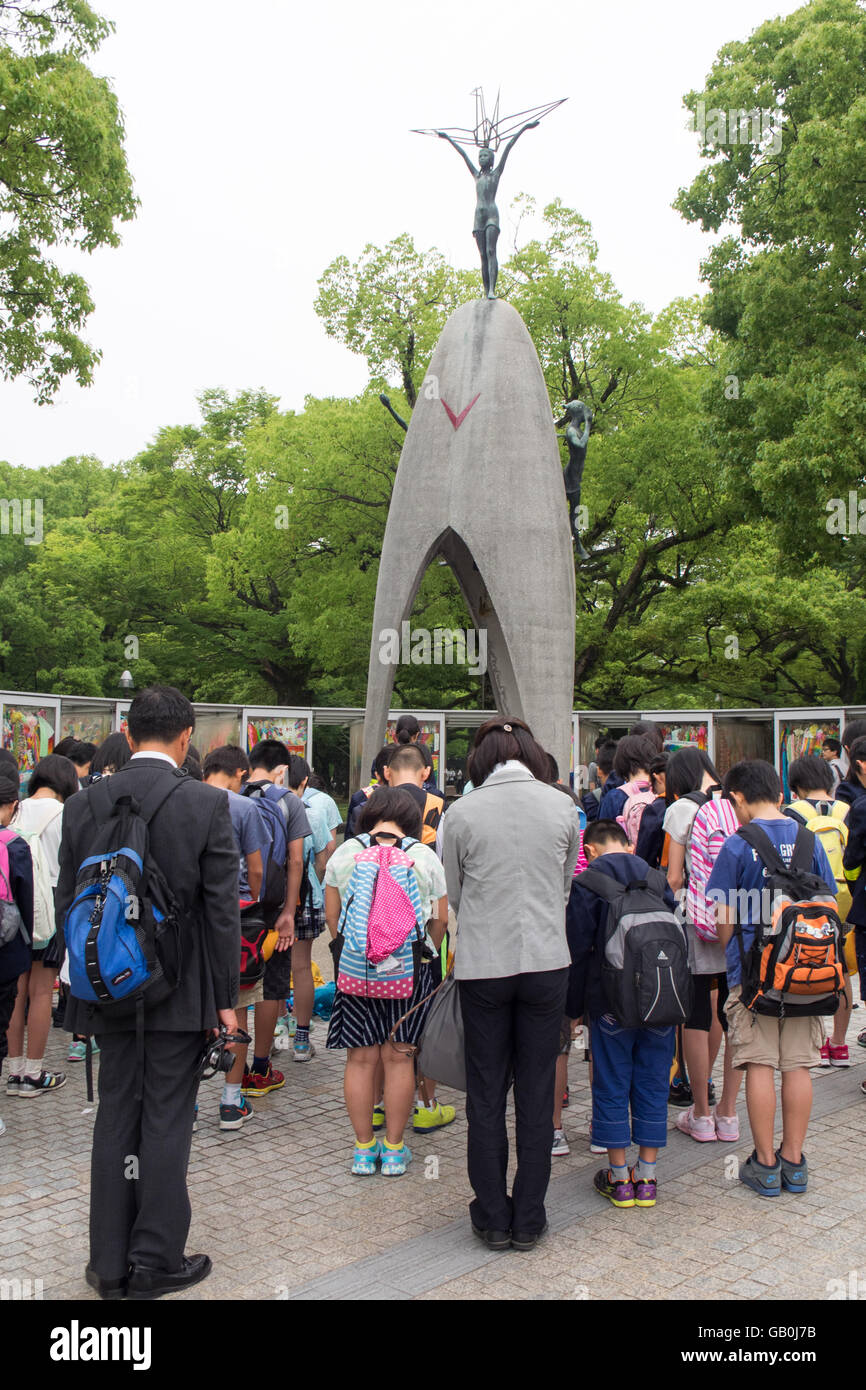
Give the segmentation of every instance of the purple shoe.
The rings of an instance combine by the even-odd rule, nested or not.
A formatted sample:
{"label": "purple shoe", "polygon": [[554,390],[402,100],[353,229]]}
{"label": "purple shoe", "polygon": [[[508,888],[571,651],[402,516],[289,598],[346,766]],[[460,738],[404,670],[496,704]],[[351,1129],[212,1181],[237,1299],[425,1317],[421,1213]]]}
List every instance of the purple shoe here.
{"label": "purple shoe", "polygon": [[630,1176],[634,1190],[635,1205],[643,1207],[651,1207],[656,1204],[657,1188],[656,1180],[635,1176],[635,1169],[630,1169]]}
{"label": "purple shoe", "polygon": [[632,1181],[616,1180],[608,1169],[602,1169],[595,1175],[594,1182],[595,1190],[605,1197],[616,1207],[620,1208],[633,1207],[635,1203],[634,1187]]}

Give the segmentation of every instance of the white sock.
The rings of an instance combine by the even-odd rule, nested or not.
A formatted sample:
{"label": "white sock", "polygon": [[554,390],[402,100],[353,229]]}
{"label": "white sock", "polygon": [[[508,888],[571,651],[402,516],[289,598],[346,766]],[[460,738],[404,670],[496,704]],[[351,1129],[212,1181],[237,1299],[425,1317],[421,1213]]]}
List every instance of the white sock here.
{"label": "white sock", "polygon": [[228,1084],[224,1085],[221,1105],[227,1105],[240,1106],[241,1100],[241,1082],[234,1085]]}
{"label": "white sock", "polygon": [[36,1059],[27,1057],[24,1071],[24,1075],[28,1078],[38,1080],[43,1070],[44,1057]]}
{"label": "white sock", "polygon": [[24,1055],[19,1057],[8,1057],[7,1062],[10,1077],[20,1078],[23,1072],[25,1061]]}

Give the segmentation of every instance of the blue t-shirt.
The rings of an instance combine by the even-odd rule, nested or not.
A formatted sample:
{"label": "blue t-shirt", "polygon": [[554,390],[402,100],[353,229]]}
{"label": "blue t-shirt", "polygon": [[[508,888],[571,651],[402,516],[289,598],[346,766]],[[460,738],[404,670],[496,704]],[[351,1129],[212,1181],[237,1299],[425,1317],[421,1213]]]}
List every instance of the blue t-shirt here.
{"label": "blue t-shirt", "polygon": [[[743,949],[747,954],[755,938],[754,926],[761,920],[761,891],[765,885],[765,870],[757,852],[735,833],[726,839],[718,855],[707,885],[707,896],[710,901],[726,906],[736,906],[741,927]],[[777,820],[756,819],[752,823],[766,833],[778,851],[781,859],[787,865],[791,860],[798,827],[788,816]],[[835,898],[836,882],[829,860],[820,840],[816,836],[811,871],[825,882],[828,894]],[[741,984],[741,962],[740,949],[736,933],[726,947],[727,983],[731,987]],[[730,897],[735,893],[741,894],[735,901]]]}
{"label": "blue t-shirt", "polygon": [[344,823],[336,803],[330,795],[316,788],[307,787],[302,794],[302,800],[307,811],[313,805],[324,806],[328,828],[332,831],[337,829]]}
{"label": "blue t-shirt", "polygon": [[324,892],[315,872],[314,857],[330,844],[331,834],[328,822],[327,798],[323,795],[315,795],[308,803],[304,798],[304,803],[311,833],[304,837],[303,855],[307,866],[311,890],[312,906],[320,910],[324,904]]}
{"label": "blue t-shirt", "polygon": [[257,850],[261,851],[263,871],[267,862],[269,842],[267,831],[261,815],[252,801],[237,793],[227,789],[232,827],[239,856],[239,879],[238,886],[239,898],[247,900],[251,897],[246,859],[247,855]]}

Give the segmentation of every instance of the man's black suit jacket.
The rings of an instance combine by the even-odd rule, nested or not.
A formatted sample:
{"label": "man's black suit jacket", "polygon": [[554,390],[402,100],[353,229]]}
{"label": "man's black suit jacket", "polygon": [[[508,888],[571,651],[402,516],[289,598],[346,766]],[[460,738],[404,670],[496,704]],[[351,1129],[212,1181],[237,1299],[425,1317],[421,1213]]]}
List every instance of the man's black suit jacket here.
{"label": "man's black suit jacket", "polygon": [[[238,998],[240,955],[240,923],[238,899],[238,858],[225,791],[177,773],[165,760],[144,756],[132,760],[109,779],[112,793],[132,794],[139,803],[157,782],[181,776],[181,783],[155,814],[149,828],[150,849],[182,910],[181,922],[183,965],[181,984],[168,998],[144,1012],[146,1031],[201,1031],[218,1025],[217,1009],[232,1009]],[[93,799],[98,782],[69,798],[64,805],[55,916],[61,939],[63,919],[73,900],[77,868],[88,855],[97,824],[93,814]],[[64,1023],[66,1030],[81,1034],[130,1031],[131,1020],[106,1019],[87,1003],[69,996]]]}

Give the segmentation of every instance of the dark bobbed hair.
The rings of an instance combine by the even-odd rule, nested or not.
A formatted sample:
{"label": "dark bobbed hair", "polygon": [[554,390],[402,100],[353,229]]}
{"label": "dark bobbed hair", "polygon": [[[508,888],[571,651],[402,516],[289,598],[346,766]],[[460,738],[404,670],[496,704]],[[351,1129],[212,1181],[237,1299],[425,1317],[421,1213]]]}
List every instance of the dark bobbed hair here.
{"label": "dark bobbed hair", "polygon": [[195,759],[191,754],[187,753],[181,768],[194,780],[201,782],[203,781],[203,772],[201,762]]}
{"label": "dark bobbed hair", "polygon": [[287,778],[289,787],[294,790],[298,789],[305,780],[309,778],[311,769],[309,763],[299,755],[291,754]]}
{"label": "dark bobbed hair", "polygon": [[98,746],[91,763],[91,776],[103,775],[107,767],[117,771],[127,764],[131,757],[131,749],[126,735],[122,733],[112,733]]}
{"label": "dark bobbed hair", "polygon": [[822,748],[827,748],[837,756],[842,752],[842,744],[840,740],[831,736],[825,736],[822,741]]}
{"label": "dark bobbed hair", "polygon": [[715,784],[721,785],[721,777],[705,751],[691,744],[676,751],[669,756],[666,771],[666,800],[668,804],[701,788],[705,773],[709,773]]}
{"label": "dark bobbed hair", "polygon": [[201,754],[197,747],[190,741],[187,752],[187,756],[195,760],[200,766],[202,762]]}
{"label": "dark bobbed hair", "polygon": [[614,771],[627,781],[632,779],[638,771],[644,771],[648,774],[652,763],[658,752],[658,744],[651,738],[642,734],[635,735],[629,734],[619,741],[613,763]]}
{"label": "dark bobbed hair", "polygon": [[609,819],[598,819],[588,824],[584,832],[583,841],[584,846],[614,842],[627,849],[629,845],[628,837],[617,821]]}
{"label": "dark bobbed hair", "polygon": [[866,736],[866,719],[856,719],[845,725],[843,730],[841,740],[844,748],[850,751],[856,741]]}
{"label": "dark bobbed hair", "polygon": [[422,826],[421,808],[409,792],[402,788],[381,787],[376,789],[367,800],[358,815],[357,828],[360,833],[370,833],[379,822],[390,821],[398,825],[403,832],[404,837],[420,838]]}
{"label": "dark bobbed hair", "polygon": [[654,744],[656,752],[661,752],[663,748],[664,738],[660,725],[655,721],[646,720],[637,722],[628,730],[628,736],[635,737],[649,737]]}
{"label": "dark bobbed hair", "polygon": [[19,770],[18,763],[10,749],[0,748],[0,771],[8,770],[16,779],[19,774]]}
{"label": "dark bobbed hair", "polygon": [[67,735],[57,743],[53,751],[56,755],[69,757],[72,750],[79,741],[75,735]]}
{"label": "dark bobbed hair", "polygon": [[782,790],[780,779],[774,767],[763,760],[753,759],[739,762],[730,768],[724,779],[724,792],[729,798],[733,792],[741,793],[748,805],[766,801],[776,803],[781,796]]}
{"label": "dark bobbed hair", "polygon": [[384,782],[384,769],[389,763],[391,757],[395,751],[395,744],[387,744],[375,755],[371,769],[371,777],[376,778],[381,782]]}
{"label": "dark bobbed hair", "polygon": [[3,766],[0,770],[0,806],[5,806],[20,800],[20,786],[17,773],[13,776]]}
{"label": "dark bobbed hair", "polygon": [[291,761],[291,755],[286,745],[282,741],[274,739],[264,739],[257,743],[250,752],[249,759],[251,769],[263,769],[268,772],[273,772],[278,766],[289,766]]}
{"label": "dark bobbed hair", "polygon": [[853,769],[853,764],[856,762],[862,763],[866,762],[866,736],[861,736],[854,740],[849,749],[849,759]]}
{"label": "dark bobbed hair", "polygon": [[518,718],[498,717],[486,721],[477,731],[467,764],[468,775],[474,786],[478,788],[486,779],[497,764],[512,760],[521,761],[538,781],[547,783],[549,779],[549,767],[546,753],[534,738],[528,725]]}
{"label": "dark bobbed hair", "polygon": [[324,780],[319,773],[313,770],[310,773],[308,784],[309,788],[320,791],[326,791],[326,785]]}
{"label": "dark bobbed hair", "polygon": [[55,754],[49,754],[38,762],[30,777],[28,785],[28,795],[32,795],[40,789],[47,788],[56,793],[63,802],[80,790],[78,776],[74,765],[68,757]]}
{"label": "dark bobbed hair", "polygon": [[152,685],[134,697],[127,714],[127,725],[131,737],[135,743],[151,740],[169,744],[175,741],[184,730],[195,728],[196,715],[191,702],[177,689],[170,686]]}
{"label": "dark bobbed hair", "polygon": [[829,794],[833,792],[835,781],[830,764],[821,756],[805,756],[797,759],[789,765],[787,779],[791,792],[820,790]]}
{"label": "dark bobbed hair", "polygon": [[247,774],[250,769],[249,759],[244,751],[235,745],[223,745],[212,750],[207,754],[203,764],[202,772],[205,780],[216,772],[228,776],[234,776],[239,770]]}

